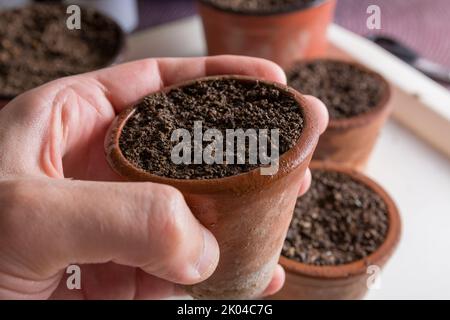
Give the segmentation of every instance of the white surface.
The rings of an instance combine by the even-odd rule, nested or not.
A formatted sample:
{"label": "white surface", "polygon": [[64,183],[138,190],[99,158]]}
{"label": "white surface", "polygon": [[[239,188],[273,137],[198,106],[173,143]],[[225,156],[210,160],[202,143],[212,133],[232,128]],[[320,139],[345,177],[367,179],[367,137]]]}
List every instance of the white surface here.
{"label": "white surface", "polygon": [[383,186],[390,194],[397,203],[402,217],[403,229],[401,242],[395,254],[382,273],[380,290],[371,290],[366,298],[371,299],[450,299],[450,278],[448,274],[450,267],[450,161],[445,157],[418,139],[410,132],[391,120],[384,128],[367,169],[367,173]]}
{"label": "white surface", "polygon": [[206,49],[201,21],[197,16],[191,18],[183,19],[176,22],[160,26],[133,34],[129,39],[129,45],[126,59],[133,60],[145,57],[183,57],[205,55]]}
{"label": "white surface", "polygon": [[92,7],[101,12],[111,17],[118,22],[125,32],[131,32],[137,27],[138,23],[138,7],[137,0],[64,0],[68,3],[74,4],[78,4],[82,6],[88,6]]}
{"label": "white surface", "polygon": [[[367,299],[450,299],[450,279],[447,275],[450,269],[450,161],[429,146],[395,121],[389,121],[383,131],[367,169],[367,173],[383,186],[392,196],[400,209],[403,220],[403,234],[399,248],[383,272],[381,278],[381,286],[379,290],[371,290]],[[190,18],[182,21],[136,34],[130,40],[129,59],[163,56],[192,56],[204,54],[205,49],[201,26],[198,18]],[[349,38],[340,29],[333,26],[331,33],[333,42],[346,41],[348,47],[355,47],[348,44]],[[373,53],[373,46],[366,46],[363,56]],[[411,77],[406,77],[405,87],[414,85]],[[395,60],[389,62],[396,71],[401,69]]]}
{"label": "white surface", "polygon": [[32,0],[0,0],[0,9],[7,8],[11,8],[21,6],[29,3]]}

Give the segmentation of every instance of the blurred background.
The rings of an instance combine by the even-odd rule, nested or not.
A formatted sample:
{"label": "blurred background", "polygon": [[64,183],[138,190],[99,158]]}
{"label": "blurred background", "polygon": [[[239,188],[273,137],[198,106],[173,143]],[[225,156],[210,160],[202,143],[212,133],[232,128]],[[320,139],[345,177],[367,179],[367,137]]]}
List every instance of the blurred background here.
{"label": "blurred background", "polygon": [[[395,38],[414,49],[418,54],[450,68],[450,41],[448,41],[448,35],[450,31],[450,1],[446,0],[353,0],[338,0],[334,19],[335,23],[363,36],[381,33]],[[139,11],[139,22],[137,26],[137,31],[156,26],[182,18],[196,15],[196,6],[194,0],[137,0]],[[369,5],[378,5],[382,13],[382,30],[368,30],[366,26],[367,15],[366,10]]]}

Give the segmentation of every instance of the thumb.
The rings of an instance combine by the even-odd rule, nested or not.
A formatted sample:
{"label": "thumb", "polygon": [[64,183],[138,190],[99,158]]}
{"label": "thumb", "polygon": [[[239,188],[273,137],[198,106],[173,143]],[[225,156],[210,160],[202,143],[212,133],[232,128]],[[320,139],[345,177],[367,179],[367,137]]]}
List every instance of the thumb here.
{"label": "thumb", "polygon": [[21,255],[19,261],[34,274],[27,274],[28,278],[33,279],[37,276],[43,279],[47,279],[59,272],[69,264],[103,263],[111,261],[118,264],[142,268],[147,273],[179,284],[191,284],[199,282],[209,277],[217,265],[219,257],[219,248],[214,236],[195,219],[185,202],[180,192],[171,187],[149,183],[109,183],[43,179],[11,181],[0,182],[0,203],[4,204],[0,210],[0,246],[7,243],[15,254]]}

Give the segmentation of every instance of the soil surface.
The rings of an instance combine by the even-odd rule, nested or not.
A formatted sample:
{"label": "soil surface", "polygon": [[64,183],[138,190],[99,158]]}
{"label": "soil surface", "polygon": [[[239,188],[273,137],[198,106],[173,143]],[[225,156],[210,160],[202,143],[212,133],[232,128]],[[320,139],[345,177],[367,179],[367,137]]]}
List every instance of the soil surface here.
{"label": "soil surface", "polygon": [[[296,101],[290,96],[275,87],[257,81],[248,83],[229,79],[224,80],[216,80],[200,81],[188,86],[172,90],[167,93],[158,93],[150,95],[137,105],[137,109],[124,126],[119,143],[123,154],[132,163],[138,167],[153,174],[172,178],[185,179],[210,179],[231,176],[252,170],[260,166],[259,157],[257,164],[249,164],[249,138],[245,139],[245,146],[241,145],[246,151],[245,164],[237,164],[237,147],[233,153],[235,159],[234,164],[226,164],[226,129],[254,129],[258,134],[260,129],[279,129],[279,154],[281,155],[292,147],[298,140],[303,128],[303,118],[301,109]],[[223,149],[218,145],[217,150],[223,150],[224,163],[200,164],[175,164],[171,158],[172,149],[182,140],[171,141],[172,132],[177,129],[185,129],[189,131],[190,137],[194,137],[194,121],[201,121],[203,134],[207,129],[217,129],[223,136]],[[192,138],[191,160],[194,160],[194,143]],[[213,142],[209,141],[202,144],[203,150]],[[270,144],[268,156],[270,156]],[[235,139],[236,148],[238,143]]]}
{"label": "soil surface", "polygon": [[212,4],[222,9],[229,10],[237,12],[246,13],[257,13],[266,14],[282,12],[308,7],[318,0],[203,0],[204,2]]}
{"label": "soil surface", "polygon": [[345,174],[327,171],[314,170],[311,188],[304,196],[298,199],[291,224],[284,245],[282,253],[285,257],[307,264],[316,265],[338,265],[350,263],[363,258],[374,252],[383,242],[387,234],[389,223],[387,213],[387,207],[382,198],[366,186],[354,180]]}
{"label": "soil surface", "polygon": [[118,26],[110,19],[94,11],[87,9],[81,9],[81,30],[69,30],[66,23],[69,16],[66,12],[66,6],[55,4],[47,4],[39,3],[16,9],[0,12],[0,96],[11,97],[55,79],[62,77],[86,72],[101,68],[112,62],[119,49],[119,43],[120,31]]}

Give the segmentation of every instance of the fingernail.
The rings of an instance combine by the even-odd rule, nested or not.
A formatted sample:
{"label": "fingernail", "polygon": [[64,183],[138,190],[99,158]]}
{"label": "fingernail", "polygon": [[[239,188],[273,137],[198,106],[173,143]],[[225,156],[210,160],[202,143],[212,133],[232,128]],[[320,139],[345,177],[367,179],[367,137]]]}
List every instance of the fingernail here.
{"label": "fingernail", "polygon": [[210,276],[213,272],[218,262],[219,256],[219,248],[216,240],[212,233],[202,227],[203,239],[203,250],[198,262],[196,266],[196,271],[198,272],[199,278],[203,279]]}

